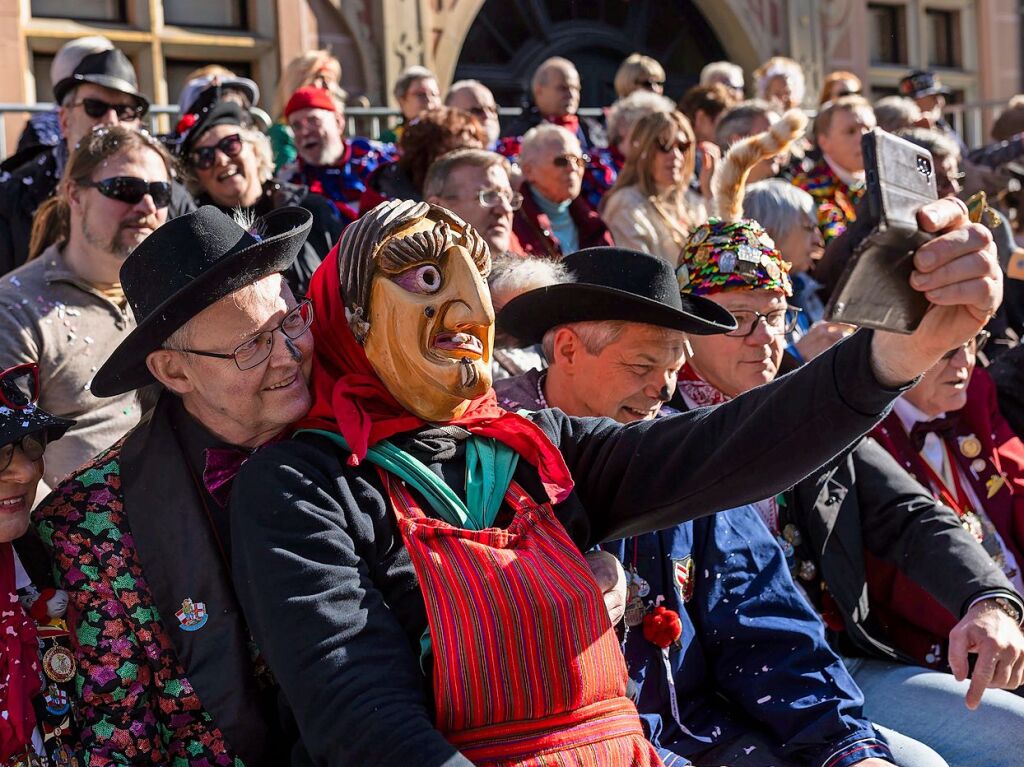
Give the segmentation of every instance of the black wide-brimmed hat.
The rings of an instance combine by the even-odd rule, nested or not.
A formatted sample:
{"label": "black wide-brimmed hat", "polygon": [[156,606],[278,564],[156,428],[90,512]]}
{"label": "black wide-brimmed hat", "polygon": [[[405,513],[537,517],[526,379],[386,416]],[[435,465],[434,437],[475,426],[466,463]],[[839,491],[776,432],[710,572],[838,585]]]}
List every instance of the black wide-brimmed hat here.
{"label": "black wide-brimmed hat", "polygon": [[30,434],[45,432],[48,443],[57,440],[76,422],[56,416],[38,407],[35,403],[38,393],[38,366],[33,363],[20,365],[0,372],[0,447],[11,444]]}
{"label": "black wide-brimmed hat", "polygon": [[130,62],[123,52],[115,48],[90,54],[83,57],[70,76],[59,81],[53,87],[55,101],[59,105],[70,90],[84,83],[91,83],[130,95],[135,98],[146,111],[149,107],[149,100],[139,92],[135,71]]}
{"label": "black wide-brimmed hat", "polygon": [[497,318],[497,329],[525,343],[538,343],[549,329],[572,322],[614,320],[644,323],[700,335],[724,333],[736,328],[736,321],[727,310],[710,300],[699,296],[681,295],[677,279],[668,263],[654,256],[615,247],[595,247],[574,253],[564,258],[564,264],[577,281],[535,289],[513,299],[504,306]]}
{"label": "black wide-brimmed hat", "polygon": [[222,298],[269,275],[284,271],[292,264],[310,229],[312,214],[301,207],[283,207],[258,220],[254,228],[260,234],[252,234],[216,207],[208,205],[167,222],[146,238],[125,261],[120,271],[121,283],[136,318],[137,326],[114,351],[93,378],[91,393],[101,397],[114,396],[152,383],[153,379],[146,365],[146,357],[187,321]]}

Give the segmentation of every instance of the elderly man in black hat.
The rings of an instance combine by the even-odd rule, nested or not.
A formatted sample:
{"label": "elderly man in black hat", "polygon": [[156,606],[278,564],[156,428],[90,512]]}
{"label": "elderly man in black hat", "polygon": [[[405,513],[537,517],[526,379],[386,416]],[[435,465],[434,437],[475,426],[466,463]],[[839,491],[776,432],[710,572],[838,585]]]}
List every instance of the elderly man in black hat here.
{"label": "elderly man in black hat", "polygon": [[253,234],[211,205],[170,222],[144,241],[124,264],[120,278],[139,324],[97,372],[91,391],[104,398],[147,386],[156,387],[156,404],[137,428],[60,484],[37,510],[40,533],[51,549],[63,589],[69,591],[80,695],[75,702],[85,744],[96,764],[265,765],[285,763],[289,738],[275,726],[275,692],[243,623],[229,577],[231,554],[226,499],[240,463],[308,410],[312,343],[310,302],[295,300],[283,276],[308,235],[311,215],[301,208],[280,208],[258,221]]}
{"label": "elderly man in black hat", "polygon": [[962,157],[968,156],[968,149],[963,140],[953,127],[944,119],[943,110],[947,104],[946,97],[952,94],[952,90],[943,84],[938,76],[934,72],[918,70],[901,79],[898,86],[900,95],[912,99],[921,110],[923,120],[927,123],[926,127],[940,132],[955,142],[959,148]]}
{"label": "elderly man in black hat", "polygon": [[[54,83],[53,95],[58,105],[58,118],[63,142],[55,146],[38,145],[4,163],[6,172],[0,181],[0,274],[6,273],[27,260],[33,216],[39,205],[54,194],[71,152],[97,126],[124,125],[138,129],[149,108],[149,100],[140,92],[132,64],[121,50],[112,48],[85,55],[70,75]],[[181,186],[175,184],[170,210],[171,218],[194,208],[194,204]]]}

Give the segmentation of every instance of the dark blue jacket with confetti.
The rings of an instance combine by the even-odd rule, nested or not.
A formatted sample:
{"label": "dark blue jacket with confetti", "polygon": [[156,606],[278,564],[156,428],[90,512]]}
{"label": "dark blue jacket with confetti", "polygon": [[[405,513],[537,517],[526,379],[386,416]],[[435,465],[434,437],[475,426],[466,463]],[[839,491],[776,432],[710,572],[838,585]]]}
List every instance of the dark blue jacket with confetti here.
{"label": "dark blue jacket with confetti", "polygon": [[637,702],[647,733],[669,767],[687,762],[720,743],[734,739],[756,727],[767,740],[777,743],[780,758],[815,767],[848,767],[868,757],[891,758],[886,742],[862,716],[863,695],[837,656],[828,648],[821,621],[794,584],[782,552],[753,506],[745,506],[664,530],[602,546],[621,558],[628,573],[635,570],[646,610],[660,604],[680,614],[683,635],[669,653],[679,717],[675,719],[662,649],[644,639],[642,625],[628,630],[624,648],[630,675],[638,690]]}

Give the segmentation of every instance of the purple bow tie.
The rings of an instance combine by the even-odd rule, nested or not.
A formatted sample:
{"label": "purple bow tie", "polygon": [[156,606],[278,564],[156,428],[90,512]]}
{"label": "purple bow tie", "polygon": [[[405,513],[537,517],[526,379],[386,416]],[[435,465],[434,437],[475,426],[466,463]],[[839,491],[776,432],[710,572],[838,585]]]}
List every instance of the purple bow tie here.
{"label": "purple bow tie", "polygon": [[927,421],[915,423],[911,429],[910,436],[912,442],[918,452],[922,451],[927,434],[932,433],[943,439],[954,436],[960,420],[960,411],[956,411],[943,417]]}
{"label": "purple bow tie", "polygon": [[207,448],[204,452],[206,462],[203,477],[204,486],[216,502],[223,508],[227,506],[233,482],[243,463],[252,455],[252,451],[239,448]]}

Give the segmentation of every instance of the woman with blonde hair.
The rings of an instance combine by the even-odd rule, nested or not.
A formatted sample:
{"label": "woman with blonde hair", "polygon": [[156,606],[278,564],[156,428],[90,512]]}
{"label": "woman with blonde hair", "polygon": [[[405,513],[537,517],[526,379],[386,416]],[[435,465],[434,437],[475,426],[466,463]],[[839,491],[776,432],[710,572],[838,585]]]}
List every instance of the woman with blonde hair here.
{"label": "woman with blonde hair", "polygon": [[696,148],[692,127],[686,117],[677,111],[652,113],[640,119],[632,130],[632,151],[615,184],[603,201],[599,211],[617,246],[641,251],[662,258],[674,267],[692,229],[704,221],[706,214],[703,198],[709,190],[710,173],[700,174],[705,195],[691,191],[690,182],[694,175]]}
{"label": "woman with blonde hair", "polygon": [[776,56],[771,58],[754,71],[756,85],[757,97],[774,103],[783,111],[799,107],[803,102],[805,95],[805,78],[801,65],[793,59],[781,56]]}
{"label": "woman with blonde hair", "polygon": [[347,101],[347,94],[341,86],[342,70],[340,62],[327,49],[317,49],[302,54],[292,59],[282,72],[275,93],[273,108],[274,125],[266,132],[270,139],[273,152],[275,171],[296,159],[297,153],[294,143],[294,136],[283,115],[284,108],[291,95],[301,87],[312,86],[328,90],[342,109]]}
{"label": "woman with blonde hair", "polygon": [[637,90],[646,90],[659,95],[663,94],[666,77],[665,70],[657,60],[639,53],[633,53],[623,61],[616,73],[614,80],[614,88],[619,99],[624,98]]}

